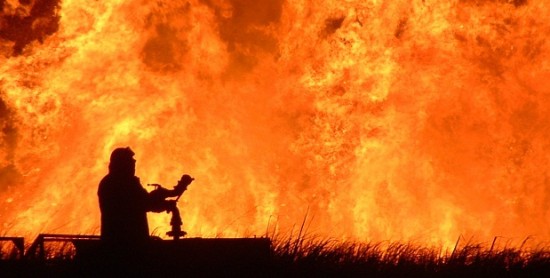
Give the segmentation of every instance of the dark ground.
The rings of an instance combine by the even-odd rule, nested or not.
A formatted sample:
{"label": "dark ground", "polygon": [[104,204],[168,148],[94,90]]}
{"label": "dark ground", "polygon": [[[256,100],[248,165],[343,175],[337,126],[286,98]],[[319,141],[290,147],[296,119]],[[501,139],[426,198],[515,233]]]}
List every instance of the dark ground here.
{"label": "dark ground", "polygon": [[543,248],[536,250],[523,250],[519,248],[487,248],[480,245],[470,244],[444,253],[408,244],[390,244],[383,247],[379,244],[340,243],[328,240],[315,241],[293,240],[273,242],[265,238],[252,239],[183,239],[176,244],[172,241],[159,241],[140,252],[134,249],[129,252],[115,252],[98,249],[97,244],[84,241],[75,243],[78,253],[46,255],[50,259],[11,257],[6,255],[0,262],[0,277],[175,277],[469,277],[550,277],[550,252]]}

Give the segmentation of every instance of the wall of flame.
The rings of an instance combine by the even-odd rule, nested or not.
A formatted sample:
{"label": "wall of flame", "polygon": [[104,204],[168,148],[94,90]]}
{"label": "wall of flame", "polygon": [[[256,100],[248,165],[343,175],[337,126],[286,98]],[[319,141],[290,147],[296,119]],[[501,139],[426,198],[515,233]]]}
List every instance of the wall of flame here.
{"label": "wall of flame", "polygon": [[[287,1],[217,0],[153,1],[7,0],[0,3],[0,125],[0,233],[30,236],[40,232],[61,233],[99,233],[99,212],[96,193],[99,180],[106,174],[109,154],[115,147],[129,146],[136,152],[137,173],[143,183],[160,183],[167,187],[175,185],[181,174],[188,173],[197,178],[179,202],[185,228],[191,236],[245,236],[277,233],[281,235],[297,234],[304,220],[308,234],[352,240],[413,240],[428,243],[453,243],[459,235],[490,239],[496,236],[523,239],[529,235],[544,241],[550,238],[550,56],[550,10],[546,1],[467,0],[363,1]],[[169,214],[149,215],[151,230],[162,236],[169,228]]]}

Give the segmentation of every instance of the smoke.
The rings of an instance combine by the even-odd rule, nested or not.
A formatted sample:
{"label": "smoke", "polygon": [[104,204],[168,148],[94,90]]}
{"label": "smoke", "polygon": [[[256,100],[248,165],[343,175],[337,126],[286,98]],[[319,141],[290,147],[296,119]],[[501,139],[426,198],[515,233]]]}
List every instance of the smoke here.
{"label": "smoke", "polygon": [[2,145],[0,147],[1,160],[0,169],[0,192],[8,189],[16,185],[21,181],[21,175],[14,166],[14,152],[16,147],[17,137],[17,132],[12,121],[12,116],[13,112],[9,110],[9,109],[4,102],[0,102],[0,127],[2,140],[1,141]]}
{"label": "smoke", "polygon": [[41,43],[49,36],[55,33],[59,27],[59,18],[58,11],[60,7],[59,0],[38,0],[12,1],[2,0],[0,3],[0,51],[4,56],[16,56],[21,55],[27,46],[36,41]]}

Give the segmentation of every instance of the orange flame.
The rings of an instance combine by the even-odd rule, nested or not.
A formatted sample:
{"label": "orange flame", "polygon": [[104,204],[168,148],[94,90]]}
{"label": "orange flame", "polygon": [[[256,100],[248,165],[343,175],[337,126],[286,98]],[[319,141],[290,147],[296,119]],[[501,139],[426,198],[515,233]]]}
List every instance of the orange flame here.
{"label": "orange flame", "polygon": [[[216,0],[164,1],[30,1],[5,1],[0,20],[0,82],[2,139],[0,162],[0,230],[5,233],[31,235],[41,232],[98,233],[99,215],[96,192],[98,183],[107,170],[107,160],[114,147],[129,146],[136,152],[137,172],[143,183],[160,183],[170,188],[184,172],[197,178],[179,202],[185,228],[191,236],[232,236],[263,235],[266,230],[284,233],[296,232],[306,215],[308,234],[354,240],[415,240],[427,243],[453,243],[459,235],[471,235],[484,239],[496,236],[550,239],[550,179],[549,166],[550,108],[549,10],[544,1],[469,0],[449,1],[270,1]],[[150,214],[150,228],[162,236],[169,228],[169,215]],[[26,25],[14,25],[14,19],[26,19]],[[22,26],[32,35],[20,36]],[[30,12],[44,4],[43,12]]]}

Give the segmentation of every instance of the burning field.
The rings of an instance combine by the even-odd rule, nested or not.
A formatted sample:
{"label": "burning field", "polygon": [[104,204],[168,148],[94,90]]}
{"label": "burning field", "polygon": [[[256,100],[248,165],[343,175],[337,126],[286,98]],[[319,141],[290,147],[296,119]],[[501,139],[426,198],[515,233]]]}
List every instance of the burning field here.
{"label": "burning field", "polygon": [[[550,4],[545,1],[509,0],[399,1],[290,1],[214,0],[158,1],[0,0],[0,233],[31,238],[39,233],[99,234],[98,182],[107,172],[108,157],[113,148],[129,146],[136,152],[137,172],[142,184],[159,183],[170,188],[184,172],[197,178],[179,202],[185,229],[190,236],[236,237],[271,234],[292,235],[303,229],[320,237],[363,242],[390,240],[452,246],[460,236],[490,241],[496,236],[520,243],[527,237],[538,243],[550,240],[550,26]],[[150,214],[150,229],[162,237],[169,228],[169,214]]]}

